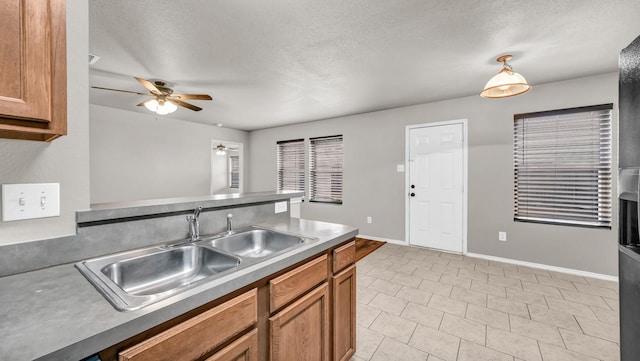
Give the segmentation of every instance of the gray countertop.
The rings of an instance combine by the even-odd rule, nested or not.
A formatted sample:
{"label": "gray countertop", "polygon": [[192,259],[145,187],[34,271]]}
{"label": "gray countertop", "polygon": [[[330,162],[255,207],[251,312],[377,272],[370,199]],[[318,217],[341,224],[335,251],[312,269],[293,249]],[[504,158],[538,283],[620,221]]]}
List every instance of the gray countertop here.
{"label": "gray countertop", "polygon": [[265,192],[222,194],[203,196],[185,197],[119,202],[92,204],[90,210],[76,212],[76,218],[79,223],[145,216],[153,214],[186,211],[193,211],[197,206],[210,207],[228,207],[260,202],[279,200],[288,200],[293,197],[303,196],[304,192],[292,191],[271,191]]}
{"label": "gray countertop", "polygon": [[356,236],[359,230],[349,226],[307,220],[291,219],[284,222],[262,223],[258,226],[319,238],[319,240],[216,279],[165,300],[136,311],[128,312],[119,312],[88,282],[72,264],[67,264],[0,278],[0,302],[2,308],[0,318],[0,360],[79,360],[148,329],[254,282]]}

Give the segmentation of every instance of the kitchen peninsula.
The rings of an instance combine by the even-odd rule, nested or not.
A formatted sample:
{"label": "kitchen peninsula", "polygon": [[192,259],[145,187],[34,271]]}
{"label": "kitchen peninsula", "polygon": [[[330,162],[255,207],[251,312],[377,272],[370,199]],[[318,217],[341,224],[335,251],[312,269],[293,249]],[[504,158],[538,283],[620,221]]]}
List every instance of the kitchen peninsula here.
{"label": "kitchen peninsula", "polygon": [[[0,301],[4,304],[0,320],[0,359],[16,360],[78,360],[99,353],[102,360],[115,359],[148,359],[163,347],[162,342],[213,334],[210,343],[189,354],[192,344],[180,351],[185,359],[223,360],[234,352],[246,352],[246,360],[287,359],[286,353],[304,347],[292,344],[307,337],[321,340],[318,350],[324,360],[348,360],[355,350],[355,248],[353,241],[359,230],[349,226],[289,218],[289,200],[299,193],[273,192],[103,205],[77,214],[78,234],[66,240],[60,252],[83,257],[39,269],[29,261],[22,262],[32,269],[0,277]],[[199,204],[204,208],[200,216],[201,233],[205,235],[224,231],[225,215],[234,213],[235,227],[257,226],[266,229],[313,238],[312,242],[275,254],[249,266],[230,272],[146,307],[129,312],[120,312],[109,303],[73,265],[78,261],[111,253],[184,239],[188,230],[184,214],[190,214]],[[53,253],[44,240],[42,245],[17,245],[5,250],[14,255],[21,246],[28,255],[36,247]],[[310,326],[308,336],[296,333],[296,326]],[[286,211],[275,214],[276,203],[286,202]],[[51,254],[52,259],[65,260],[65,255]],[[315,324],[302,325],[310,320],[321,320]]]}

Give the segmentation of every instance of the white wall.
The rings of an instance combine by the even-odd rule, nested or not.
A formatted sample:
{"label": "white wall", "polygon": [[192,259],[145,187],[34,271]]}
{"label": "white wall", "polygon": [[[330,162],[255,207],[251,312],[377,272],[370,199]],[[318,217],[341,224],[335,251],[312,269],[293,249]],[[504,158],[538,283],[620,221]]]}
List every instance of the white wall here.
{"label": "white wall", "polygon": [[75,234],[75,211],[89,208],[89,177],[88,66],[87,62],[88,46],[88,2],[84,0],[67,0],[67,73],[68,135],[59,138],[50,143],[30,141],[0,139],[0,184],[17,183],[34,183],[51,182],[60,183],[61,201],[61,217],[31,220],[0,222],[0,245]]}
{"label": "white wall", "polygon": [[[225,140],[244,144],[246,155],[248,147],[248,132],[190,122],[150,113],[142,113],[111,108],[92,104],[90,108],[90,134],[91,204],[95,203],[204,195],[210,194],[211,164],[211,139]],[[244,160],[245,174],[249,161]]]}
{"label": "white wall", "polygon": [[[513,222],[513,114],[609,103],[614,103],[614,119],[613,134],[617,134],[617,72],[555,83],[537,85],[527,94],[511,98],[490,100],[475,96],[352,116],[255,131],[250,133],[250,175],[249,186],[251,191],[273,190],[276,186],[276,141],[281,140],[340,134],[344,134],[344,203],[340,205],[303,202],[301,209],[302,218],[349,224],[360,228],[360,234],[405,241],[404,206],[407,197],[404,193],[405,174],[396,172],[396,165],[404,163],[405,125],[460,119],[468,119],[469,130],[468,251],[476,253],[613,275],[617,274],[617,212],[614,211],[613,230],[593,229],[517,222]],[[498,242],[497,237],[498,231],[507,231],[508,242]],[[373,216],[373,224],[366,224],[366,216]],[[616,143],[614,139],[614,155],[617,153]],[[614,199],[618,191],[614,188]]]}
{"label": "white wall", "polygon": [[225,154],[224,156],[216,155],[217,158],[213,158],[211,162],[211,194],[215,194],[228,193],[229,187],[228,189],[229,184],[228,180],[229,174],[229,155]]}

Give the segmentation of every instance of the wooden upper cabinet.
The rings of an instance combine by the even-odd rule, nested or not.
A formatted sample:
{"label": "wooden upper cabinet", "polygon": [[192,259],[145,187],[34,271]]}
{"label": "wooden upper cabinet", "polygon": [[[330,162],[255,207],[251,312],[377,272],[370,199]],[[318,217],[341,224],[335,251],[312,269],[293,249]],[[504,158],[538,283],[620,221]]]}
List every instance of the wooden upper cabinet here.
{"label": "wooden upper cabinet", "polygon": [[6,138],[50,141],[66,133],[67,102],[66,91],[67,78],[66,71],[66,9],[65,0],[0,0],[0,31],[1,35],[0,40],[0,137]]}

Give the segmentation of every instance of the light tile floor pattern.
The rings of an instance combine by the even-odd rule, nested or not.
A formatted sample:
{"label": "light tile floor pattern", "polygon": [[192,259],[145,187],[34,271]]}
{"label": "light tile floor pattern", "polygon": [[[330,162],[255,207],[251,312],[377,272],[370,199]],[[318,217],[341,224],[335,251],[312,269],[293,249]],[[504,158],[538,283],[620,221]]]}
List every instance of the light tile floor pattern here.
{"label": "light tile floor pattern", "polygon": [[523,361],[572,361],[619,360],[618,283],[446,253],[420,248],[386,244],[357,263],[357,349],[352,361],[426,361]]}

